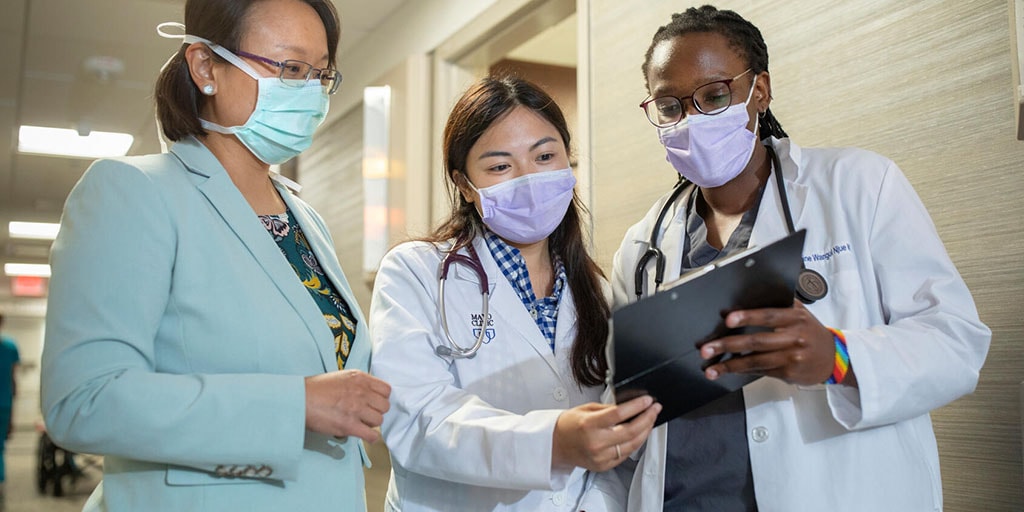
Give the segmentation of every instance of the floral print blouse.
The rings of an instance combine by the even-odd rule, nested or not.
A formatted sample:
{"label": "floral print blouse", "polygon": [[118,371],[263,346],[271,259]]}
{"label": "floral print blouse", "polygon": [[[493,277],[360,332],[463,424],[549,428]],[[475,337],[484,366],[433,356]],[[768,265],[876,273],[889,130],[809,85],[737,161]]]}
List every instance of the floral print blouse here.
{"label": "floral print blouse", "polygon": [[290,223],[291,213],[289,209],[285,213],[274,215],[259,215],[259,218],[319,307],[328,326],[334,337],[336,357],[339,369],[343,369],[355,338],[356,320],[347,303],[335,289],[321,267],[298,223]]}

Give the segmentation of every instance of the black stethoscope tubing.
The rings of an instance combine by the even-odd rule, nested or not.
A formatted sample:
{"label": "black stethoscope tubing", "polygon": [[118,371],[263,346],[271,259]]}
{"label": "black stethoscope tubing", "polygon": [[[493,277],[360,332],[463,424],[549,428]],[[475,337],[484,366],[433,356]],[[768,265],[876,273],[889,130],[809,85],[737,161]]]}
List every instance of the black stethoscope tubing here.
{"label": "black stethoscope tubing", "polygon": [[[671,194],[661,209],[652,229],[648,248],[638,260],[635,271],[635,293],[638,300],[643,296],[643,285],[647,265],[652,258],[655,260],[655,290],[663,283],[666,262],[664,254],[658,246],[658,238],[662,223],[668,211],[691,182],[681,177]],[[827,282],[821,274],[806,267],[801,260],[801,271],[797,279],[795,293],[798,299],[805,304],[810,304],[824,297],[828,291]],[[764,145],[772,159],[773,167],[772,172],[775,176],[788,231],[791,234],[795,232],[795,227],[790,210],[786,189],[782,175],[780,159],[771,145]]]}

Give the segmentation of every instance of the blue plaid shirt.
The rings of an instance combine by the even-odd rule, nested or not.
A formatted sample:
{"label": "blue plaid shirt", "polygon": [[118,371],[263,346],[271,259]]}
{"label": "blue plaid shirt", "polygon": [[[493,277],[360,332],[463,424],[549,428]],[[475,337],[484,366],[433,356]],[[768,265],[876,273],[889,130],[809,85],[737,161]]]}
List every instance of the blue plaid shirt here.
{"label": "blue plaid shirt", "polygon": [[534,293],[525,262],[519,250],[505,242],[493,233],[488,231],[484,238],[493,257],[524,305],[531,314],[540,330],[547,340],[550,347],[554,351],[557,316],[560,299],[567,278],[564,267],[559,259],[554,261],[555,279],[552,296],[538,299]]}

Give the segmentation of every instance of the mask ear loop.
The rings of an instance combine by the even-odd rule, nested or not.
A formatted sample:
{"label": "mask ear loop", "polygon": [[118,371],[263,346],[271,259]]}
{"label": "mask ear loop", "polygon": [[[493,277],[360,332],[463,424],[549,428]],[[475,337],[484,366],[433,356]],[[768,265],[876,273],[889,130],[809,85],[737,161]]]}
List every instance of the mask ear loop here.
{"label": "mask ear loop", "polygon": [[[177,22],[164,22],[157,25],[156,31],[159,36],[170,39],[180,39],[185,44],[203,43],[212,51],[232,64],[257,81],[262,77],[250,66],[240,58],[225,48],[202,37],[187,34],[185,25]],[[158,119],[155,112],[157,134],[162,153],[166,153],[168,149],[168,144],[164,135]],[[177,54],[175,53],[167,60],[161,68],[161,74]],[[296,183],[291,182],[284,184],[290,188],[295,189]],[[175,29],[181,33],[173,33],[167,29]]]}
{"label": "mask ear loop", "polygon": [[756,88],[757,79],[757,75],[755,75],[752,81],[752,83],[749,93],[748,91],[748,96],[744,102],[744,106],[748,105],[753,96],[754,89]]}
{"label": "mask ear loop", "polygon": [[[763,114],[759,112],[758,115],[754,116],[755,121],[755,125],[753,129],[753,133],[755,136],[755,140],[754,144],[757,144],[757,141],[760,140],[759,127],[759,121]],[[756,87],[757,75],[755,75],[752,84],[751,88],[748,94],[748,97],[744,103],[744,106],[746,109],[753,96],[753,92]]]}

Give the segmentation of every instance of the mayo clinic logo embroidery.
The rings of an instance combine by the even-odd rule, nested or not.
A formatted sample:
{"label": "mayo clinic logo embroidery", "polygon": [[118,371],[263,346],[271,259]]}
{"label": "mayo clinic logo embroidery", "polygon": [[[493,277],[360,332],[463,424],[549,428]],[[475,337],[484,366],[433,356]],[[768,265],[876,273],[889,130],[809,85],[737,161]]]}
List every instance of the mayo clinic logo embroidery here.
{"label": "mayo clinic logo embroidery", "polygon": [[482,328],[485,328],[485,338],[483,343],[487,344],[493,340],[496,334],[493,318],[489,313],[487,316],[486,328],[484,325],[483,315],[479,314],[470,314],[470,323],[473,328],[472,330],[474,338],[478,338]]}
{"label": "mayo clinic logo embroidery", "polygon": [[843,253],[852,252],[852,245],[849,243],[841,243],[843,244],[838,244],[821,253],[813,253],[809,255],[804,255],[803,258],[804,262],[811,262],[828,261],[832,259],[833,257]]}

